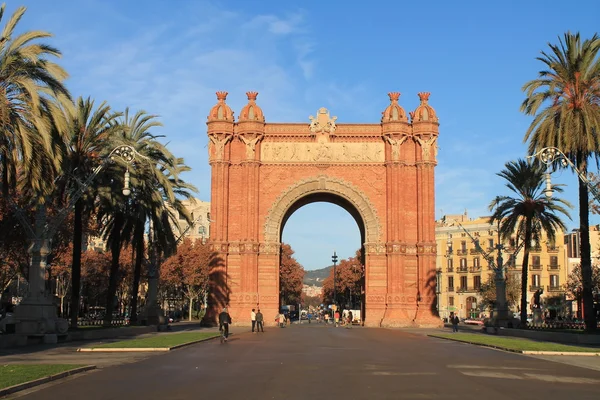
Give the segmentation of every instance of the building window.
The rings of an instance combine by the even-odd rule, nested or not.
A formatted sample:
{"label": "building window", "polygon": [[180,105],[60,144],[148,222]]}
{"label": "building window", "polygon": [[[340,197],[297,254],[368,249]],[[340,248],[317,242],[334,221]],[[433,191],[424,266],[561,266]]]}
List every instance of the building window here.
{"label": "building window", "polygon": [[453,260],[452,258],[448,258],[447,263],[448,271],[452,271],[453,267]]}
{"label": "building window", "polygon": [[474,257],[476,258],[473,258],[473,267],[475,268],[479,268],[480,266],[479,258],[478,257]]}
{"label": "building window", "polygon": [[461,258],[460,261],[460,267],[462,268],[466,268],[467,266],[467,259],[465,258]]}
{"label": "building window", "polygon": [[453,296],[449,296],[448,300],[449,306],[454,306],[454,298]]}
{"label": "building window", "polygon": [[467,281],[467,276],[464,276],[460,277],[460,287],[462,290],[466,290],[468,286]]}
{"label": "building window", "polygon": [[558,266],[558,256],[550,256],[550,266],[554,268],[557,268]]}
{"label": "building window", "polygon": [[473,286],[475,290],[479,290],[481,286],[481,277],[479,276],[474,276],[473,279]]}
{"label": "building window", "polygon": [[532,287],[539,288],[540,286],[540,275],[538,274],[534,274],[533,273],[531,283],[532,281]]}
{"label": "building window", "polygon": [[198,234],[204,236],[206,233],[206,228],[204,226],[200,226],[198,230]]}
{"label": "building window", "polygon": [[494,247],[494,239],[489,239],[488,242],[488,247],[489,249],[493,249]]}
{"label": "building window", "polygon": [[449,291],[453,291],[454,285],[454,280],[452,276],[448,277],[448,283]]}
{"label": "building window", "polygon": [[462,252],[466,252],[467,250],[467,248],[466,241],[461,241],[461,250]]}
{"label": "building window", "polygon": [[559,286],[559,275],[550,275],[550,287],[553,288],[558,288]]}
{"label": "building window", "polygon": [[540,264],[540,256],[534,256],[536,255],[532,256],[532,266],[538,266],[539,268]]}

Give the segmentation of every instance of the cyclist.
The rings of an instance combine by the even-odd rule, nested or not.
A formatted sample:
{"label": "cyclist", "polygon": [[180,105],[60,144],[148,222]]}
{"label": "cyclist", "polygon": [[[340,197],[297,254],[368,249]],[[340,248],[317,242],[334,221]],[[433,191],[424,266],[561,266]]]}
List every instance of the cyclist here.
{"label": "cyclist", "polygon": [[221,313],[220,313],[218,318],[219,320],[219,329],[222,333],[221,340],[221,342],[225,341],[225,343],[228,339],[229,331],[229,324],[231,324],[231,318],[228,312],[226,306]]}

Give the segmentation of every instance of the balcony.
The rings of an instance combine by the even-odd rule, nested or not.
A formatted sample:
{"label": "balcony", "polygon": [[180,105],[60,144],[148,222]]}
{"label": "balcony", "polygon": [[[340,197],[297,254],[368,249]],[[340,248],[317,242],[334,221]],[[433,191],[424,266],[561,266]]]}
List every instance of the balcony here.
{"label": "balcony", "polygon": [[542,265],[540,264],[535,264],[530,266],[530,269],[536,271],[542,270]]}
{"label": "balcony", "polygon": [[478,255],[479,253],[479,251],[475,248],[471,248],[473,249],[470,249],[469,253],[472,255]]}
{"label": "balcony", "polygon": [[447,290],[449,292],[454,292],[454,287],[452,286],[450,287],[448,287]]}
{"label": "balcony", "polygon": [[471,292],[473,293],[479,291],[474,287],[459,287],[458,289],[457,287],[457,292],[460,293],[467,293]]}
{"label": "balcony", "polygon": [[541,246],[534,246],[536,247],[531,247],[530,251],[533,252],[540,252],[542,251]]}
{"label": "balcony", "polygon": [[480,272],[481,270],[481,266],[473,266],[469,268],[469,272],[474,273]]}
{"label": "balcony", "polygon": [[453,270],[453,267],[449,266],[448,268],[447,266],[446,272],[453,272],[454,268]]}
{"label": "balcony", "polygon": [[462,256],[464,256],[468,254],[468,250],[466,249],[461,249],[457,250],[457,255]]}
{"label": "balcony", "polygon": [[551,264],[549,265],[548,266],[548,270],[558,270],[560,269],[560,265],[556,264]]}
{"label": "balcony", "polygon": [[548,252],[551,253],[557,253],[559,250],[560,249],[556,246],[548,246],[547,249]]}
{"label": "balcony", "polygon": [[563,292],[563,290],[561,286],[556,286],[548,285],[547,287],[547,291],[550,292]]}
{"label": "balcony", "polygon": [[530,285],[529,287],[529,291],[532,291],[543,290],[543,287],[539,285]]}
{"label": "balcony", "polygon": [[468,268],[465,266],[466,267],[461,266],[457,268],[457,272],[462,273],[466,273],[468,272]]}

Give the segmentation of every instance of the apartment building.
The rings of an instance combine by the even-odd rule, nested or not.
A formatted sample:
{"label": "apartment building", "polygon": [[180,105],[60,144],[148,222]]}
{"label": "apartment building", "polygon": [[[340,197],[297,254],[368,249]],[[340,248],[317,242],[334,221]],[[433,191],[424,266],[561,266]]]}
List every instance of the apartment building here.
{"label": "apartment building", "polygon": [[[446,215],[436,222],[438,297],[438,309],[441,317],[446,319],[453,311],[463,318],[488,316],[487,308],[482,302],[479,293],[481,286],[494,276],[494,271],[489,264],[490,257],[497,263],[499,238],[497,225],[490,225],[488,216],[470,219],[466,213],[457,215]],[[547,242],[544,234],[539,247],[532,248],[529,261],[528,298],[529,300],[537,290],[543,290],[543,296],[565,295],[563,287],[568,274],[563,233],[559,232],[554,243]],[[504,261],[505,273],[520,281],[521,277],[523,252],[522,247],[515,248],[516,242],[514,238],[500,245]],[[478,241],[483,253],[476,249],[474,241]]]}
{"label": "apartment building", "polygon": [[[192,226],[189,226],[181,214],[178,216],[177,221],[178,227],[174,231],[176,238],[181,236],[190,238],[194,240],[198,239],[204,241],[208,241],[210,234],[210,202],[202,201],[198,199],[192,198],[181,201],[192,217]],[[101,237],[91,236],[87,238],[84,250],[91,249],[98,251],[107,251],[107,246],[105,241]]]}
{"label": "apartment building", "polygon": [[202,201],[198,199],[192,198],[181,201],[192,217],[192,226],[189,226],[181,214],[178,218],[178,228],[181,235],[181,232],[184,236],[194,240],[198,239],[204,242],[208,240],[210,235],[210,202]]}

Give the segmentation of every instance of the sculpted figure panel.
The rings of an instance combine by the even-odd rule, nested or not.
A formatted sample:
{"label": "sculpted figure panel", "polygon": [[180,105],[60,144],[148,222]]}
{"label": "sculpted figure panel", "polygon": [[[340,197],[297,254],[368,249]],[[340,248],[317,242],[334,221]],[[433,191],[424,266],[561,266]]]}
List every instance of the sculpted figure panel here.
{"label": "sculpted figure panel", "polygon": [[262,145],[261,162],[385,162],[384,147],[384,143],[379,142],[367,143],[298,143],[268,142]]}
{"label": "sculpted figure panel", "polygon": [[227,142],[231,139],[231,135],[209,135],[211,146],[214,150],[214,158],[220,161],[223,157],[224,148]]}
{"label": "sculpted figure panel", "polygon": [[421,145],[422,149],[422,156],[424,161],[430,161],[431,157],[431,153],[433,148],[433,158],[431,161],[435,161],[437,154],[437,143],[436,145],[437,136],[432,136],[427,139],[423,139],[415,135],[415,140]]}

